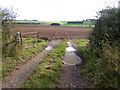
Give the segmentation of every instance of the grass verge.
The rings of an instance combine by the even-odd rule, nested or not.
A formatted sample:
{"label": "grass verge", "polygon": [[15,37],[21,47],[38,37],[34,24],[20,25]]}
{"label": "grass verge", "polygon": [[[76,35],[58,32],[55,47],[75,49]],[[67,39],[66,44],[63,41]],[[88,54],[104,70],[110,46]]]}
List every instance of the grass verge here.
{"label": "grass verge", "polygon": [[[99,50],[101,49],[95,48],[92,50],[91,50],[88,42],[90,41],[88,40],[76,40],[75,43],[77,43],[79,48],[79,53],[81,53],[85,60],[85,64],[81,66],[80,70],[80,74],[83,76],[86,76],[86,80],[88,81],[88,85],[85,86],[86,89],[86,87],[89,88],[120,88],[119,68],[118,70],[118,68],[120,64],[118,59],[118,51],[117,49],[113,49],[113,48],[106,44],[104,45],[103,50],[104,51]],[[100,53],[103,52],[103,54]]]}
{"label": "grass verge", "polygon": [[4,81],[4,77],[8,75],[8,73],[12,71],[16,66],[17,68],[17,65],[22,64],[23,64],[29,60],[32,60],[30,59],[34,57],[38,54],[37,53],[41,52],[44,46],[47,46],[47,43],[43,40],[39,40],[39,43],[37,42],[38,40],[37,39],[27,38],[23,38],[23,45],[21,50],[18,50],[16,55],[3,55],[2,58],[2,76]]}
{"label": "grass verge", "polygon": [[65,53],[65,49],[67,45],[67,43],[65,42],[61,42],[63,43],[58,44],[48,55],[45,59],[40,62],[40,64],[33,73],[30,77],[22,86],[22,88],[53,88],[60,87],[59,84],[58,80],[57,79],[59,76],[59,72],[61,69],[61,65],[62,67],[61,62],[63,57]]}

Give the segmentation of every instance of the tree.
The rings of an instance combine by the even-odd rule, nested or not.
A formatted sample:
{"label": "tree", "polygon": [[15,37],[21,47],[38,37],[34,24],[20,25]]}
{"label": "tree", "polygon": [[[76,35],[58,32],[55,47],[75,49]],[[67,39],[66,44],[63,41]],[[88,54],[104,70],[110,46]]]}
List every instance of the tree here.
{"label": "tree", "polygon": [[12,7],[10,11],[10,9],[5,9],[7,8],[1,10],[2,20],[2,53],[5,54],[7,53],[7,48],[9,47],[5,44],[9,43],[10,39],[10,32],[11,34],[10,29],[11,25],[10,27],[11,24],[14,20],[16,16],[16,13],[14,13]]}

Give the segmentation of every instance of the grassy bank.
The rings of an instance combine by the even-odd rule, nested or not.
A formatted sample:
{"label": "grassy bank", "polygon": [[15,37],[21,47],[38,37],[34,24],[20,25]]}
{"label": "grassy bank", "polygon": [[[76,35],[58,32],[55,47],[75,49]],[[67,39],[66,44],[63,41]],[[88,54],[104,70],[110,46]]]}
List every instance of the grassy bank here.
{"label": "grassy bank", "polygon": [[31,60],[31,58],[35,57],[37,54],[38,53],[42,51],[43,47],[47,45],[47,43],[43,40],[39,40],[39,43],[37,39],[27,38],[23,38],[23,45],[21,49],[22,50],[18,50],[15,55],[9,54],[11,55],[3,55],[2,58],[2,73],[3,77],[7,76],[9,72],[10,72],[16,67],[18,66],[16,65],[23,64],[29,60]]}
{"label": "grassy bank", "polygon": [[59,76],[59,72],[61,69],[61,62],[63,57],[65,53],[65,49],[67,44],[66,42],[61,42],[63,43],[58,44],[48,55],[45,59],[40,62],[39,66],[37,66],[36,70],[34,72],[30,77],[24,84],[23,86],[22,84],[22,88],[52,88],[59,87],[59,84],[57,79]]}
{"label": "grassy bank", "polygon": [[[89,40],[76,40],[75,43],[77,43],[79,48],[79,53],[81,53],[85,61],[85,64],[81,66],[80,71],[81,71],[80,74],[84,76],[86,76],[86,81],[87,79],[88,83],[86,86],[83,87],[96,88],[102,88],[100,87],[109,88],[120,88],[120,84],[119,71],[118,67],[120,66],[114,66],[115,62],[119,61],[118,58],[118,51],[117,49],[113,49],[108,45],[104,45],[103,50],[104,51],[99,50],[101,49],[95,48],[91,51],[89,47]],[[99,53],[103,52],[103,54],[102,55]]]}

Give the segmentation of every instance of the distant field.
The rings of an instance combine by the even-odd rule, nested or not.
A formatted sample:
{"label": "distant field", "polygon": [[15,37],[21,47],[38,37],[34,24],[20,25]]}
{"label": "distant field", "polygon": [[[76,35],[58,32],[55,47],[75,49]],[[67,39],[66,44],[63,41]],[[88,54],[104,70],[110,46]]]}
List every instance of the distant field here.
{"label": "distant field", "polygon": [[21,32],[23,37],[32,37],[32,38],[36,37],[37,34],[35,33],[38,33],[39,38],[44,39],[44,38],[51,39],[86,39],[89,35],[89,34],[92,30],[92,28],[88,27],[77,27],[61,26],[57,26],[43,25],[39,25],[23,24],[13,24],[12,29],[13,32],[17,32],[15,31]]}
{"label": "distant field", "polygon": [[47,25],[45,24],[50,25],[52,23],[58,23],[62,26],[68,26],[81,27],[94,27],[93,23],[91,22],[85,22],[82,24],[68,24],[67,21],[63,22],[62,21],[60,22],[48,22],[34,21],[16,21],[13,23],[19,24],[23,24],[21,23],[26,24],[42,24],[43,26],[43,24]]}

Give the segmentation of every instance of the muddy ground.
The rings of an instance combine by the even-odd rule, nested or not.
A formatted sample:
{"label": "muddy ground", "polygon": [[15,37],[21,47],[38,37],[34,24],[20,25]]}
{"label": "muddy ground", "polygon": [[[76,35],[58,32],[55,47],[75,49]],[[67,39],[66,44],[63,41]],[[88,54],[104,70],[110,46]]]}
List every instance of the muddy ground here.
{"label": "muddy ground", "polygon": [[13,24],[12,29],[13,32],[17,32],[15,31],[21,32],[23,37],[33,37],[33,38],[37,37],[38,34],[38,38],[49,39],[85,39],[90,35],[88,35],[92,30],[92,28],[88,27],[76,27],[60,26],[51,26],[47,25],[49,26],[45,25],[33,25],[27,24],[29,25],[25,24]]}

